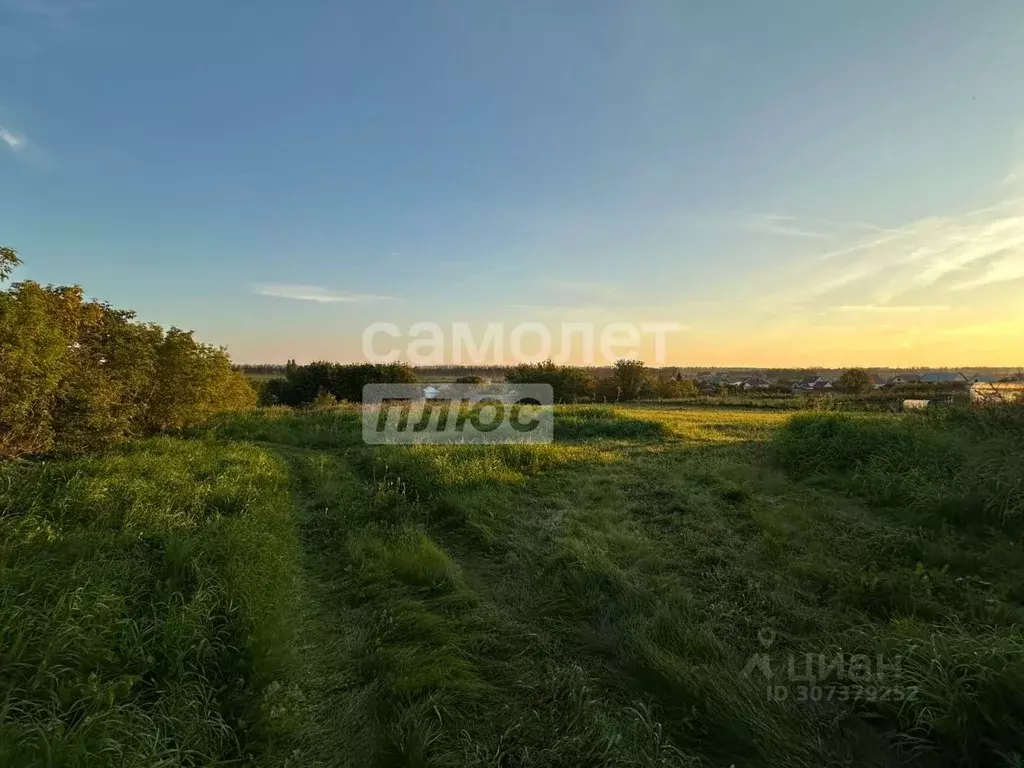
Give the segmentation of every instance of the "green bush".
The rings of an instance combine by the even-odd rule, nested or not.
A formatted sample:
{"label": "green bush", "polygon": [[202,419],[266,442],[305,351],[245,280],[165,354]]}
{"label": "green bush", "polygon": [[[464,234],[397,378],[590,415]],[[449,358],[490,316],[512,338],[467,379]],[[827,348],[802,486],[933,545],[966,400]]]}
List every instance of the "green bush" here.
{"label": "green bush", "polygon": [[515,384],[549,384],[552,388],[555,401],[561,403],[573,403],[593,399],[595,382],[592,373],[584,368],[557,365],[551,360],[535,364],[520,364],[507,371],[506,381]]}
{"label": "green bush", "polygon": [[341,401],[362,402],[363,386],[370,384],[413,383],[418,381],[414,370],[408,365],[401,363],[379,364],[337,364],[324,361],[317,361],[300,367],[292,363],[287,367],[285,378],[268,382],[262,393],[263,405],[279,405],[302,406],[312,404],[322,392]]}
{"label": "green bush", "polygon": [[671,377],[667,379],[658,380],[654,387],[656,396],[662,399],[675,399],[694,398],[698,396],[698,390],[695,381],[691,379],[684,379],[677,377]]}
{"label": "green bush", "polygon": [[644,361],[622,359],[615,362],[613,377],[618,391],[619,399],[628,401],[637,399],[652,394],[651,374],[645,367]]}
{"label": "green bush", "polygon": [[799,476],[837,475],[841,483],[874,503],[902,507],[936,521],[1003,526],[1019,523],[1024,515],[1024,421],[1022,406],[1008,405],[983,408],[952,408],[935,412],[884,417],[857,417],[840,414],[804,415],[794,417],[773,441],[772,449],[776,460],[789,471]]}
{"label": "green bush", "polygon": [[[45,286],[26,280],[0,293],[0,460],[27,454],[64,453],[89,449],[153,431],[185,428],[199,423],[217,411],[253,408],[256,398],[244,375],[233,371],[226,351],[195,342],[190,332],[135,322],[133,312],[115,309],[104,303],[85,300],[81,287]],[[1,276],[6,276],[13,262],[5,256]]]}

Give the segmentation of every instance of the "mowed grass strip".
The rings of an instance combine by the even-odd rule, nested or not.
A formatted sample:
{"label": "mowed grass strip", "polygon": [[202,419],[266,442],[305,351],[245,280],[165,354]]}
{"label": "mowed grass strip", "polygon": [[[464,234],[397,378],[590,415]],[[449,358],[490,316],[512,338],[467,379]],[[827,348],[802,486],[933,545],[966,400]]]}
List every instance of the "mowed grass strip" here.
{"label": "mowed grass strip", "polygon": [[245,445],[163,439],[142,440],[109,455],[46,463],[7,464],[0,472],[0,766],[182,766],[237,765],[272,752],[289,730],[291,654],[297,551],[287,473],[282,462],[260,449]]}
{"label": "mowed grass strip", "polygon": [[588,664],[544,627],[523,622],[516,606],[506,604],[480,581],[473,567],[433,536],[427,509],[386,471],[375,477],[365,454],[354,450],[342,455],[287,449],[303,510],[300,516],[307,556],[309,613],[302,630],[307,672],[303,683],[309,716],[296,759],[308,766],[552,766],[556,765],[677,766],[697,764],[669,740],[654,713],[643,703],[607,691]]}
{"label": "mowed grass strip", "polygon": [[[826,755],[815,723],[791,706],[767,707],[762,686],[742,676],[745,658],[738,648],[711,632],[671,547],[664,547],[646,521],[647,490],[637,473],[639,459],[654,451],[677,460],[677,454],[664,454],[666,425],[642,426],[646,414],[620,411],[590,418],[583,439],[573,424],[568,443],[548,446],[430,447],[377,450],[372,471],[421,507],[430,530],[456,554],[469,582],[504,610],[507,618],[557,651],[550,658],[585,669],[595,695],[606,701],[623,702],[641,712],[671,750],[675,762],[638,764],[696,764],[732,760],[764,761],[785,753],[792,765],[819,765]],[[724,424],[752,423],[748,414],[728,415]],[[647,441],[621,441],[624,432],[645,436]],[[618,765],[617,757],[606,756],[594,765]],[[565,755],[543,765],[568,764]],[[663,474],[682,467],[662,463]]]}

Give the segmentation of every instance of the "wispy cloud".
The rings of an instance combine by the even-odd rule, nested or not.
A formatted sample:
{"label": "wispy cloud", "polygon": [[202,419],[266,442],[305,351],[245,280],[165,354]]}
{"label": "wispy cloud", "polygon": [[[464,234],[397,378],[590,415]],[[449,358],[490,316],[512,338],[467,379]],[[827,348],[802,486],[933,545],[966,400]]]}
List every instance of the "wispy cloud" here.
{"label": "wispy cloud", "polygon": [[752,232],[763,234],[787,237],[810,238],[823,238],[828,236],[822,232],[800,226],[796,218],[771,214],[751,214],[741,217],[737,223],[740,228]]}
{"label": "wispy cloud", "polygon": [[869,222],[843,221],[824,218],[772,213],[745,213],[737,212],[718,219],[716,223],[730,228],[752,233],[773,236],[812,239],[828,239],[847,236],[852,232],[872,232],[883,233],[893,231]]}
{"label": "wispy cloud", "polygon": [[1008,282],[1024,278],[1024,252],[1017,252],[991,261],[982,273],[973,278],[952,286],[952,290],[956,291],[967,290],[995,283]]}
{"label": "wispy cloud", "polygon": [[333,290],[318,286],[281,284],[261,284],[255,286],[255,291],[258,295],[321,303],[363,303],[395,300],[395,297],[383,295],[350,293]]}
{"label": "wispy cloud", "polygon": [[15,152],[21,152],[27,147],[27,137],[3,126],[0,126],[0,140],[11,150]]}
{"label": "wispy cloud", "polygon": [[[932,301],[944,292],[964,291],[997,282],[1004,282],[1022,277],[1020,259],[1024,257],[1024,196],[1001,200],[996,204],[951,216],[923,218],[896,229],[871,234],[820,254],[810,261],[801,263],[802,280],[774,299],[790,305],[841,293],[848,306],[876,306],[878,311],[906,311],[880,308],[900,305],[895,301],[906,294],[923,291]],[[856,295],[861,301],[848,301]]]}
{"label": "wispy cloud", "polygon": [[782,219],[802,222],[827,228],[832,230],[843,231],[893,232],[897,230],[868,222],[860,221],[841,221],[830,219],[811,217],[804,217],[782,216],[775,216]]}
{"label": "wispy cloud", "polygon": [[820,254],[818,260],[825,261],[855,253],[873,249],[890,242],[896,241],[907,236],[911,231],[907,229],[902,230],[889,230],[890,234],[862,241]]}
{"label": "wispy cloud", "polygon": [[947,311],[952,308],[948,305],[889,305],[869,304],[867,305],[845,305],[837,307],[838,311],[856,313],[912,314],[931,312]]}

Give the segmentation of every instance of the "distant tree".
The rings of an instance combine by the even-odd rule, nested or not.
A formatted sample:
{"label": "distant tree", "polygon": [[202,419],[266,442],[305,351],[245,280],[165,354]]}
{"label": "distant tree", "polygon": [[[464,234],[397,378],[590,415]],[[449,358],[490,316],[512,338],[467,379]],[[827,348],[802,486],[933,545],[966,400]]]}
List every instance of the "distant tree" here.
{"label": "distant tree", "polygon": [[284,378],[276,378],[262,382],[254,383],[259,396],[259,401],[261,405],[291,405],[292,388],[290,382]]}
{"label": "distant tree", "polygon": [[657,396],[662,399],[678,399],[694,397],[698,394],[696,383],[693,380],[675,377],[664,380],[659,380],[655,387]]}
{"label": "distant tree", "polygon": [[417,383],[415,371],[405,363],[373,364],[338,364],[325,361],[315,361],[306,365],[295,365],[291,360],[284,379],[268,382],[262,392],[262,403],[269,405],[305,406],[313,403],[321,392],[340,400],[361,403],[364,385],[372,384],[401,383]]}
{"label": "distant tree", "polygon": [[467,375],[465,376],[460,376],[455,379],[455,384],[463,384],[480,385],[489,383],[485,378],[477,375]]}
{"label": "distant tree", "polygon": [[865,392],[873,389],[873,380],[870,374],[866,370],[856,368],[848,370],[841,375],[837,381],[837,387],[841,390],[848,392]]}
{"label": "distant tree", "polygon": [[616,361],[613,376],[621,400],[635,400],[643,394],[645,389],[649,387],[649,373],[641,360],[630,360],[625,359]]}
{"label": "distant tree", "polygon": [[594,377],[588,369],[569,366],[560,366],[549,360],[538,364],[520,364],[508,370],[506,374],[506,381],[515,384],[549,384],[553,390],[553,395],[556,402],[569,403],[592,399],[594,395]]}
{"label": "distant tree", "polygon": [[600,378],[596,381],[595,390],[595,400],[598,402],[614,402],[620,400],[620,391],[618,385],[614,376],[608,376]]}

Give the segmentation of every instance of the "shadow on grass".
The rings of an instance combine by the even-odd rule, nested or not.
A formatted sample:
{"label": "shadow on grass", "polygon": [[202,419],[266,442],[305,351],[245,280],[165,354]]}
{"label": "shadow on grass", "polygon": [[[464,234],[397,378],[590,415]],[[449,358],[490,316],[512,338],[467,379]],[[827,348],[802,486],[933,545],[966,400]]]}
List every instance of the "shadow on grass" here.
{"label": "shadow on grass", "polygon": [[562,406],[557,408],[555,419],[555,438],[557,442],[578,442],[594,440],[617,440],[648,441],[671,438],[672,433],[664,424],[655,420],[641,418],[608,406]]}

